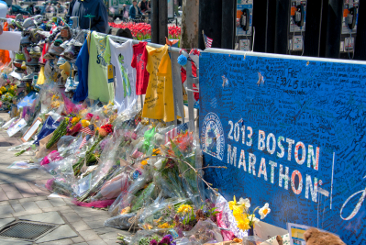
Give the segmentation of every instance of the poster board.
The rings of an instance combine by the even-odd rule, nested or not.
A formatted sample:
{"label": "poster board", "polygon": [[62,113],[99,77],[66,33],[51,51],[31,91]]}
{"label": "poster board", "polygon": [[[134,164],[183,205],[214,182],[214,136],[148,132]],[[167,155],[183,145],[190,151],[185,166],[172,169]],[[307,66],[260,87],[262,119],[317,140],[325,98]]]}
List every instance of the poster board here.
{"label": "poster board", "polygon": [[23,118],[21,119],[12,127],[8,129],[7,130],[8,136],[11,137],[21,130],[22,129],[27,126],[27,123]]}
{"label": "poster board", "polygon": [[365,163],[366,149],[366,96],[366,62],[293,56],[234,51],[229,54],[221,54],[222,50],[213,49],[200,54],[200,140],[205,164],[212,166],[224,166],[228,169],[205,169],[205,178],[228,200],[232,200],[235,194],[237,199],[250,197],[254,208],[268,202],[272,212],[262,221],[285,229],[288,222],[317,227],[337,234],[348,244],[362,244],[366,237],[366,212],[364,200],[366,196],[366,167]]}
{"label": "poster board", "polygon": [[27,142],[32,136],[36,134],[39,127],[42,123],[42,119],[38,117],[30,127],[25,133],[22,137],[21,139],[23,142]]}

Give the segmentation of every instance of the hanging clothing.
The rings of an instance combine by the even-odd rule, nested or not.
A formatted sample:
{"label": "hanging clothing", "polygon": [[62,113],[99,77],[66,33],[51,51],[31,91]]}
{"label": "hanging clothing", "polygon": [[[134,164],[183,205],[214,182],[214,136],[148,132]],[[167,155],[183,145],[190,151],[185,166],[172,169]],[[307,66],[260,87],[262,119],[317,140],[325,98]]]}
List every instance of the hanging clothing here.
{"label": "hanging clothing", "polygon": [[79,83],[74,93],[73,98],[74,101],[79,102],[85,100],[88,96],[88,71],[89,59],[88,42],[86,39],[79,53],[75,63],[76,66],[78,71]]}
{"label": "hanging clothing", "polygon": [[141,95],[146,94],[147,86],[148,88],[149,78],[149,74],[146,69],[146,67],[148,59],[148,53],[146,49],[147,42],[141,42],[133,46],[133,56],[131,66],[136,69],[136,93],[137,95]]}
{"label": "hanging clothing", "polygon": [[135,86],[135,82],[136,72],[131,66],[132,57],[133,55],[132,40],[129,40],[123,44],[119,44],[108,38],[107,42],[107,46],[105,54],[105,59],[108,65],[110,62],[115,68],[116,73],[115,90],[115,97],[114,101],[119,113],[126,109],[130,108],[136,103],[137,99],[136,91]]}
{"label": "hanging clothing", "polygon": [[111,101],[114,101],[114,90],[113,83],[108,83],[107,74],[108,65],[104,58],[106,50],[106,44],[107,36],[102,36],[96,32],[91,33],[90,52],[88,70],[88,98],[95,100],[100,100],[101,102],[108,103]]}
{"label": "hanging clothing", "polygon": [[153,119],[162,119],[166,122],[174,121],[174,109],[173,92],[172,79],[171,60],[168,51],[168,45],[166,45],[158,49],[152,48],[147,46],[148,53],[148,57],[147,70],[150,74],[150,77],[145,99],[144,105],[142,113],[142,117],[145,117]]}

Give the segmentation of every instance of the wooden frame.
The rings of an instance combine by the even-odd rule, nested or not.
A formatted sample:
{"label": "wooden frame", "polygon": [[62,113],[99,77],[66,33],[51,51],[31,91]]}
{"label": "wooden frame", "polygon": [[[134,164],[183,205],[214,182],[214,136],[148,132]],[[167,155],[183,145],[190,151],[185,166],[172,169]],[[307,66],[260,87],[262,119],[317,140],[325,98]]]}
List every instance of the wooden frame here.
{"label": "wooden frame", "polygon": [[30,127],[24,134],[21,138],[22,141],[25,142],[29,141],[30,138],[35,134],[36,134],[36,133],[38,129],[40,124],[42,124],[42,120],[39,116]]}

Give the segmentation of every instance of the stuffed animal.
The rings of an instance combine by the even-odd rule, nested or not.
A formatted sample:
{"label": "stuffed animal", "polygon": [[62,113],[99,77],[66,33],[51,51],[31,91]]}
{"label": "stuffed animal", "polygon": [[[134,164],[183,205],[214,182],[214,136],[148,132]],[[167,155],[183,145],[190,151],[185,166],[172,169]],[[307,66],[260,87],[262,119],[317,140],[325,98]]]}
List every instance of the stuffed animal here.
{"label": "stuffed animal", "polygon": [[346,245],[339,237],[333,234],[326,232],[322,232],[315,228],[310,228],[304,233],[304,237],[306,242],[306,245]]}

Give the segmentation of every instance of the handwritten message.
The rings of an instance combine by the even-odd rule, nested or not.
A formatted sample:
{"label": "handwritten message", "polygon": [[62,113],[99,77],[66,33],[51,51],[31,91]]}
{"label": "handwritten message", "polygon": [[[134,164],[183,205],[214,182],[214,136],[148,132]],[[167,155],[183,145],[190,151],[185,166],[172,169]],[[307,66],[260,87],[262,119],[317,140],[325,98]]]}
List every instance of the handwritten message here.
{"label": "handwritten message", "polygon": [[296,223],[317,227],[336,233],[348,244],[362,244],[366,237],[366,210],[364,200],[366,196],[366,164],[366,65],[347,64],[339,62],[322,62],[315,59],[307,61],[265,57],[258,57],[238,55],[215,54],[203,52],[200,57],[200,134],[205,164],[212,166],[226,166],[227,169],[207,169],[204,177],[228,199],[243,197],[251,197],[253,207],[269,202],[272,211],[264,221],[285,228],[287,222]]}

